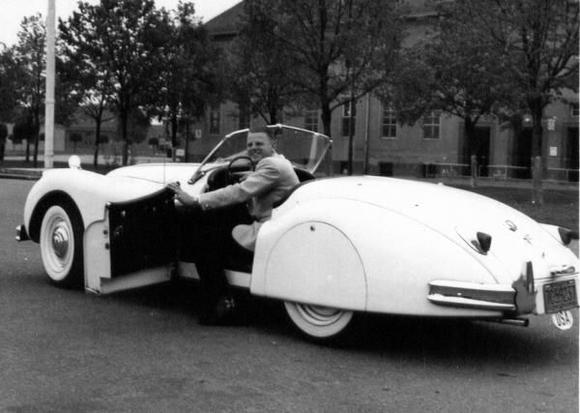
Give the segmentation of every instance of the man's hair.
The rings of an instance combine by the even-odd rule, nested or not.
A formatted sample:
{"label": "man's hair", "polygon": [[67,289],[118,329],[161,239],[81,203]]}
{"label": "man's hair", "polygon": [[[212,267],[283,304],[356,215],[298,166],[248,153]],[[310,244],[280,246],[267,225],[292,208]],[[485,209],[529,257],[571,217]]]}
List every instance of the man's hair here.
{"label": "man's hair", "polygon": [[269,128],[265,126],[254,128],[253,128],[249,130],[248,134],[261,133],[262,133],[266,134],[271,141],[274,141],[274,134],[272,128]]}

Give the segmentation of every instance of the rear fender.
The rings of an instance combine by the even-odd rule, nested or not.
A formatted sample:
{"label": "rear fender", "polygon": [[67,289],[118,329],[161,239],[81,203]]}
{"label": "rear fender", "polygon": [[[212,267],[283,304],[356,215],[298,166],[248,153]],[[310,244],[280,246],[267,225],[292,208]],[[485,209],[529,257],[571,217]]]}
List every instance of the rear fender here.
{"label": "rear fender", "polygon": [[429,282],[440,279],[497,284],[487,267],[457,241],[405,216],[371,204],[353,200],[333,199],[303,202],[284,212],[263,225],[258,236],[251,285],[251,293],[287,300],[321,305],[349,310],[418,315],[491,316],[492,312],[450,309],[434,305],[427,300]]}

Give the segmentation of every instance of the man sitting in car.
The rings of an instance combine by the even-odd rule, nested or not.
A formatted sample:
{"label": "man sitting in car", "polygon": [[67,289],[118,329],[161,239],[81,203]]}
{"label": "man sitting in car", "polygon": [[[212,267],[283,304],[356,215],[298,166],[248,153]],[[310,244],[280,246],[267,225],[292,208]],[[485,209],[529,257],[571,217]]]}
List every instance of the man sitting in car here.
{"label": "man sitting in car", "polygon": [[[284,197],[299,181],[291,163],[275,151],[271,132],[266,128],[249,131],[247,138],[247,154],[255,165],[255,170],[247,175],[242,181],[213,191],[203,193],[198,197],[191,196],[183,191],[177,183],[167,185],[175,194],[177,200],[187,206],[196,207],[206,211],[241,203],[247,202],[249,211],[254,221],[251,225],[242,224],[234,227],[231,235],[238,244],[253,252],[259,227],[271,217],[273,205]],[[223,247],[228,242],[220,232],[207,228],[204,247],[196,264],[200,277],[203,300],[200,324],[222,324],[230,321],[234,304],[232,297],[227,294],[227,282],[224,270],[225,255],[229,251]]]}

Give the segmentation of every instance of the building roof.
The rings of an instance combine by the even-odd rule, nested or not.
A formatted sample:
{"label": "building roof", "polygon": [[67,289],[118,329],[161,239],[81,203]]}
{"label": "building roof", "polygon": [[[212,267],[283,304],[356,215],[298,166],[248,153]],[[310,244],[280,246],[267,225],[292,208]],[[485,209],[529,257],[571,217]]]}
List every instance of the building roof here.
{"label": "building roof", "polygon": [[236,35],[239,30],[239,22],[244,10],[243,6],[244,2],[240,1],[232,7],[210,20],[205,25],[205,27],[212,36]]}

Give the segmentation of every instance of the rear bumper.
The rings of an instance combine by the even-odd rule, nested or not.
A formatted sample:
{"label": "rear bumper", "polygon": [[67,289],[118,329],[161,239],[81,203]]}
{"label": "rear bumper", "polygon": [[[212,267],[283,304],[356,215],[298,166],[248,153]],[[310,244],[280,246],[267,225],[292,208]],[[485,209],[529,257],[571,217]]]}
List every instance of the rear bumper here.
{"label": "rear bumper", "polygon": [[429,282],[429,291],[428,300],[433,303],[438,305],[454,307],[507,312],[516,312],[517,309],[515,301],[516,290],[508,285],[482,284],[464,282],[440,280]]}
{"label": "rear bumper", "polygon": [[[444,280],[435,280],[429,283],[429,289],[428,300],[437,305],[452,307],[494,311],[500,311],[508,315],[545,314],[578,307],[578,299],[580,292],[579,273],[557,276],[553,275],[550,279],[534,280],[532,266],[529,262],[524,265],[521,277],[511,285],[499,284],[486,284]],[[548,290],[558,289],[559,293],[555,296],[560,302],[553,304],[554,299],[547,300]]]}
{"label": "rear bumper", "polygon": [[26,226],[22,224],[16,227],[16,234],[15,238],[18,242],[30,240],[30,237],[29,237],[25,227]]}

